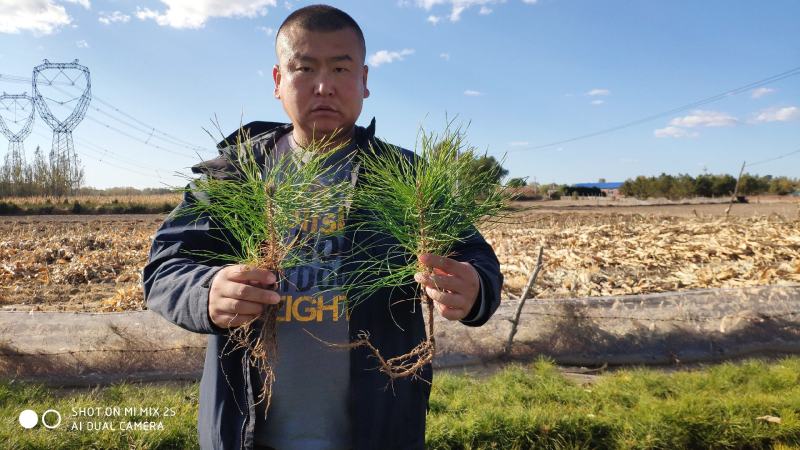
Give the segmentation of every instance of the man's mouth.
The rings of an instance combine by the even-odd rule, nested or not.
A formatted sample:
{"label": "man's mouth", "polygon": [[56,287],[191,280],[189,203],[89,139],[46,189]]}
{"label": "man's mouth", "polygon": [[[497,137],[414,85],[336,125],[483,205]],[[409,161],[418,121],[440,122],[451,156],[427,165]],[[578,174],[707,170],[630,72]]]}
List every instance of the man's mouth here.
{"label": "man's mouth", "polygon": [[312,108],[312,112],[336,112],[338,111],[334,108],[330,106],[325,105],[322,105]]}

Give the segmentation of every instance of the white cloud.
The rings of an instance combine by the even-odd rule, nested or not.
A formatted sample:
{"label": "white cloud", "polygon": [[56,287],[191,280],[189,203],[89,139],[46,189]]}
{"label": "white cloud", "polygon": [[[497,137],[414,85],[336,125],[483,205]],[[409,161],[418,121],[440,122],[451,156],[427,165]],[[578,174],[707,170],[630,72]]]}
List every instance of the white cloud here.
{"label": "white cloud", "polygon": [[587,96],[607,96],[611,94],[610,90],[607,89],[595,88],[586,93]]}
{"label": "white cloud", "polygon": [[751,91],[751,97],[755,99],[761,98],[762,97],[773,92],[775,92],[775,89],[763,87],[759,87]]}
{"label": "white cloud", "polygon": [[521,147],[528,146],[530,142],[526,141],[513,141],[509,143],[510,146],[515,147]]}
{"label": "white cloud", "polygon": [[123,13],[119,11],[114,11],[110,13],[101,12],[99,15],[98,21],[106,25],[110,25],[112,23],[126,23],[130,21],[131,16]]}
{"label": "white cloud", "polygon": [[439,57],[445,60],[445,61],[449,61],[450,59],[450,54],[448,53],[440,53]]}
{"label": "white cloud", "polygon": [[594,100],[590,103],[593,105],[600,105],[604,104],[604,100],[601,100],[597,99],[599,100]]}
{"label": "white cloud", "polygon": [[440,22],[441,18],[437,16],[433,15],[430,15],[426,20],[430,23],[434,25],[436,25]]}
{"label": "white cloud", "polygon": [[244,17],[252,18],[266,15],[268,7],[276,7],[276,0],[159,0],[168,7],[165,12],[144,8],[137,8],[136,17],[141,20],[151,19],[161,26],[168,26],[180,29],[201,29],[210,18],[223,17],[221,18]]}
{"label": "white cloud", "polygon": [[470,96],[474,97],[478,96],[482,96],[485,94],[481,92],[474,90],[465,90],[464,93],[465,96]]}
{"label": "white cloud", "polygon": [[135,14],[137,18],[141,20],[152,19],[156,19],[159,17],[159,13],[157,11],[147,8],[143,8],[137,7],[137,10]]}
{"label": "white cloud", "polygon": [[687,130],[687,128],[706,127],[722,127],[733,126],[739,123],[739,120],[734,117],[722,112],[705,110],[695,110],[686,116],[673,118],[665,128],[658,129],[654,130],[654,135],[658,138],[673,138],[698,137],[700,133]]}
{"label": "white cloud", "polygon": [[800,118],[800,108],[793,106],[788,107],[764,109],[754,117],[753,122],[760,123],[781,121],[784,122],[794,120]]}
{"label": "white cloud", "polygon": [[79,48],[89,48],[89,45],[87,41],[85,40],[78,40],[80,41],[76,41],[76,46]]}
{"label": "white cloud", "polygon": [[531,5],[539,3],[538,2],[538,0],[523,0],[523,3],[527,4],[531,4]]}
{"label": "white cloud", "polygon": [[[415,3],[417,7],[430,11],[434,7],[440,5],[450,5],[449,21],[454,22],[459,21],[463,12],[473,7],[480,7],[479,13],[485,15],[492,12],[488,5],[503,3],[506,0],[416,0]],[[431,17],[439,18],[436,16],[429,16],[428,21],[431,21]],[[400,4],[406,4],[406,2]]]}
{"label": "white cloud", "polygon": [[69,3],[78,4],[82,6],[86,9],[90,9],[91,5],[89,0],[63,0]]}
{"label": "white cloud", "polygon": [[449,18],[451,22],[456,22],[460,20],[461,14],[469,7],[465,5],[455,4],[454,4],[452,8],[451,13]]}
{"label": "white cloud", "polygon": [[682,128],[677,127],[673,126],[667,126],[667,127],[659,129],[654,130],[654,136],[658,138],[674,138],[693,137],[697,137],[699,134],[696,132],[690,132]]}
{"label": "white cloud", "polygon": [[434,6],[439,4],[443,4],[447,2],[447,0],[416,0],[416,2],[417,6],[421,7],[427,10],[429,10]]}
{"label": "white cloud", "polygon": [[263,70],[259,69],[258,71],[257,69],[257,73],[259,77],[264,77],[265,74]]}
{"label": "white cloud", "polygon": [[53,0],[31,0],[22,2],[7,1],[0,4],[0,33],[18,34],[22,31],[29,31],[36,35],[47,35],[56,32],[60,28],[68,25],[73,21],[62,5],[55,4]]}
{"label": "white cloud", "polygon": [[736,118],[722,112],[703,110],[694,110],[690,115],[675,118],[670,121],[670,126],[685,127],[691,128],[696,127],[723,127],[736,125],[738,121]]}
{"label": "white cloud", "polygon": [[259,26],[257,29],[262,32],[269,36],[272,36],[275,32],[275,30],[273,28],[264,26]]}
{"label": "white cloud", "polygon": [[404,49],[399,51],[395,51],[381,50],[369,56],[368,60],[369,66],[377,67],[381,65],[404,60],[405,56],[408,56],[414,53],[414,49]]}

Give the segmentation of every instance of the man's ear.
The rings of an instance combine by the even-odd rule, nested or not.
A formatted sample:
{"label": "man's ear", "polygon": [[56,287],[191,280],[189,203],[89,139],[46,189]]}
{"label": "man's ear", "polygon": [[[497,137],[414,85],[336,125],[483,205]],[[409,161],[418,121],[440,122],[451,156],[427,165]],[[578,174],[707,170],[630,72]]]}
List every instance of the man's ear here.
{"label": "man's ear", "polygon": [[279,88],[281,80],[281,75],[279,65],[275,64],[272,71],[272,74],[274,82],[274,97],[280,100],[280,95]]}
{"label": "man's ear", "polygon": [[370,92],[367,86],[368,74],[368,66],[364,64],[363,76],[364,94],[364,98],[368,98],[370,94]]}

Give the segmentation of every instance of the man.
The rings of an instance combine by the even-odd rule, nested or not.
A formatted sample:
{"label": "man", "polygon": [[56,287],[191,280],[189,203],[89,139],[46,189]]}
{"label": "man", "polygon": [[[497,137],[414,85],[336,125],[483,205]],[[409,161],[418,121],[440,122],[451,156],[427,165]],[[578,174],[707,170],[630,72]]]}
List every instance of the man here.
{"label": "man", "polygon": [[[334,312],[341,297],[331,285],[320,289],[320,272],[347,272],[353,261],[354,247],[375,253],[388,243],[370,230],[347,231],[344,235],[321,235],[311,264],[286,274],[277,289],[271,287],[278,279],[272,272],[191,257],[199,250],[225,254],[225,231],[215,228],[208,217],[191,217],[173,212],[157,232],[143,276],[147,306],[183,328],[210,335],[200,391],[198,430],[202,448],[346,449],[404,449],[424,447],[425,418],[432,374],[429,364],[414,378],[395,380],[389,388],[389,379],[378,370],[365,347],[336,351],[311,338],[305,330],[330,342],[354,341],[363,330],[386,358],[406,353],[426,338],[421,306],[407,300],[414,297],[414,279],[401,289],[379,291],[342,315]],[[244,126],[257,157],[300,151],[313,140],[326,139],[345,147],[333,156],[336,178],[352,180],[358,190],[358,171],[345,156],[379,142],[374,138],[374,119],[367,129],[355,125],[369,92],[367,85],[366,47],[361,29],[349,15],[331,6],[315,5],[296,10],[282,24],[275,39],[278,62],[273,69],[275,91],[292,123],[286,124],[255,122]],[[417,274],[415,281],[423,285],[443,317],[473,326],[483,325],[498,307],[502,280],[499,264],[490,246],[476,233],[458,246],[455,258],[416,254],[422,263],[435,269],[434,275]],[[255,400],[261,386],[259,371],[248,365],[246,350],[225,348],[228,330],[259,317],[265,305],[282,305],[278,330],[278,359],[271,406],[267,412]],[[220,178],[236,176],[229,157],[231,149],[222,142],[219,157],[194,167],[195,173]],[[198,201],[198,196],[187,193],[177,212]],[[342,211],[330,211],[333,217],[342,217]],[[303,232],[324,232],[318,227]]]}

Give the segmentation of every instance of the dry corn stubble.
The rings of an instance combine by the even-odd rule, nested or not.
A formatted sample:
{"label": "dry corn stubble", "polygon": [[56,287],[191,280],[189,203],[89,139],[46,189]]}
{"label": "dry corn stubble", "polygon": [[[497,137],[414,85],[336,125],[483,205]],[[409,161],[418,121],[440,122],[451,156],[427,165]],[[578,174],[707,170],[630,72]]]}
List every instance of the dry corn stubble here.
{"label": "dry corn stubble", "polygon": [[535,262],[535,250],[541,245],[545,246],[544,260],[549,270],[543,272],[537,282],[539,298],[563,298],[628,295],[702,288],[727,288],[800,282],[800,220],[786,219],[780,216],[741,218],[691,218],[596,214],[556,214],[549,216],[537,216],[536,220],[519,219],[526,222],[486,231],[485,236],[493,245],[502,265],[508,292],[519,295]]}
{"label": "dry corn stubble", "polygon": [[[535,262],[538,246],[544,244],[548,270],[542,272],[536,285],[544,290],[538,297],[553,298],[625,295],[705,288],[729,288],[794,283],[800,282],[800,222],[795,218],[794,207],[788,219],[781,216],[731,217],[726,221],[709,217],[655,217],[648,215],[615,215],[602,207],[598,213],[524,214],[518,223],[480,229],[497,253],[508,292],[519,295]],[[152,233],[162,219],[153,215],[108,217],[62,217],[47,221],[31,217],[6,218],[0,222],[0,306],[20,310],[38,309],[51,311],[118,312],[144,309],[140,272],[146,262]],[[749,209],[755,205],[736,205]],[[689,212],[694,206],[685,206]]]}

